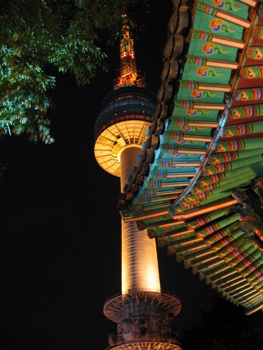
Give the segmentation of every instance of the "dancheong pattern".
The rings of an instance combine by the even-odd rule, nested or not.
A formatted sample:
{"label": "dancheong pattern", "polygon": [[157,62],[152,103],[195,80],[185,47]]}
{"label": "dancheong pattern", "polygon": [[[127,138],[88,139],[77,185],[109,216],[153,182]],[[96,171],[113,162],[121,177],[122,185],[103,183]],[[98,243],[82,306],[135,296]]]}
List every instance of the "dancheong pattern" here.
{"label": "dancheong pattern", "polygon": [[147,140],[142,148],[142,153],[128,183],[122,191],[119,202],[119,209],[124,222],[136,221],[139,228],[148,230],[149,237],[156,237],[159,246],[166,246],[168,254],[174,254],[177,261],[182,261],[186,267],[191,269],[233,303],[242,306],[248,315],[263,308],[263,137],[263,4],[256,0],[216,0],[196,1],[174,0],[171,18],[168,24],[168,35],[163,54],[164,65],[155,113],[147,132]]}

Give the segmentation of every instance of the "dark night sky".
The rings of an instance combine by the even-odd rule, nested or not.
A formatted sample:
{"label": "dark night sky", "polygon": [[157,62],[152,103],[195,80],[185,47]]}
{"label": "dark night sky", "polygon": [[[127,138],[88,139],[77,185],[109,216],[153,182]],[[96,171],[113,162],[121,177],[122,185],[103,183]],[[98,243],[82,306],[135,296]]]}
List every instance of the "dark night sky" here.
{"label": "dark night sky", "polygon": [[[77,87],[74,79],[71,75],[59,76],[56,90],[51,94],[56,108],[48,113],[52,121],[52,133],[57,141],[52,145],[34,144],[27,141],[25,137],[10,137],[1,142],[1,160],[7,167],[1,186],[1,197],[3,205],[1,221],[1,316],[2,322],[1,349],[53,350],[58,349],[103,349],[108,346],[107,339],[108,334],[116,331],[116,326],[104,316],[102,311],[104,302],[113,295],[120,292],[120,218],[117,208],[117,198],[119,194],[119,179],[113,177],[102,170],[95,161],[93,153],[93,126],[103,98],[112,88],[115,72],[118,67],[118,45],[114,48],[108,48],[111,70],[107,73],[100,73],[89,86]],[[182,310],[177,319],[178,328],[189,327],[198,320],[199,310],[209,308],[212,295],[216,293],[189,270],[185,270],[182,264],[176,263],[174,256],[168,256],[164,248],[158,249],[162,289],[175,294],[182,300]],[[167,23],[171,12],[171,1],[167,0],[158,5],[158,13],[149,20],[148,29],[136,41],[135,47],[138,67],[141,72],[145,72],[148,87],[156,93],[158,89],[162,63],[162,52],[166,38]]]}

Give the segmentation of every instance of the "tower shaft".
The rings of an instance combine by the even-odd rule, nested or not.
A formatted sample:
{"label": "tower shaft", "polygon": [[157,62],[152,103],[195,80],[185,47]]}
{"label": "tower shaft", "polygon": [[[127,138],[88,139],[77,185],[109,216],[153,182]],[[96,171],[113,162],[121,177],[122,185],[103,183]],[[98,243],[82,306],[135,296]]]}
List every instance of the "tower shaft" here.
{"label": "tower shaft", "polygon": [[[138,230],[136,223],[133,222],[129,223],[124,223],[122,220],[122,294],[129,292],[127,291],[142,290],[160,291],[160,285],[158,265],[156,245],[155,240],[150,240],[146,230],[142,231]],[[142,150],[135,146],[131,146],[124,149],[120,155],[121,179],[121,187],[122,189],[127,182],[132,169],[137,165],[137,159]]]}
{"label": "tower shaft", "polygon": [[155,240],[149,239],[148,235],[146,230],[142,231],[138,230],[136,223],[126,223],[122,222],[122,293],[124,294],[130,291],[138,291],[143,290],[156,291],[160,292],[160,284],[157,257],[156,244]]}

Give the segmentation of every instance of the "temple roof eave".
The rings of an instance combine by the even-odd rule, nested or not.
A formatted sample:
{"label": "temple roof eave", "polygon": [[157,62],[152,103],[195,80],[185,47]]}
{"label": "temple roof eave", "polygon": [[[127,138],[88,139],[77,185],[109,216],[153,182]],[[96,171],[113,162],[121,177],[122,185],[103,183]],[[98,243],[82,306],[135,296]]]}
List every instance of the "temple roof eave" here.
{"label": "temple roof eave", "polygon": [[[257,2],[235,1],[232,8],[218,8],[210,1],[194,2],[193,6],[182,4],[185,8],[175,7],[168,25],[168,37],[163,51],[164,61],[160,88],[157,95],[157,105],[152,124],[148,129],[148,136],[138,160],[138,168],[134,169],[125,193],[121,194],[119,202],[120,213],[124,221],[136,221],[140,227],[147,229],[150,237],[155,237],[161,246],[167,245],[168,254],[175,254],[177,261],[184,261],[185,267],[191,268],[229,300],[244,307],[248,314],[263,308],[263,256],[263,228],[262,224],[263,190],[263,141],[263,35],[262,5]],[[177,18],[181,26],[174,24]],[[190,19],[192,11],[193,17],[192,26]]]}

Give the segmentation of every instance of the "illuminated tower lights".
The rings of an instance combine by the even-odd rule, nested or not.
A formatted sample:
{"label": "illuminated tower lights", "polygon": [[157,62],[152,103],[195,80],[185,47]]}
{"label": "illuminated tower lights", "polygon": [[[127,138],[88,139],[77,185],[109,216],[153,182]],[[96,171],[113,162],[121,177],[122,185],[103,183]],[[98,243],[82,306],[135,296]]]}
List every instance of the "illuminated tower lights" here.
{"label": "illuminated tower lights", "polygon": [[[135,222],[126,223],[122,222],[122,277],[121,281],[122,287],[121,293],[107,300],[104,305],[104,315],[117,324],[117,334],[109,336],[109,349],[124,350],[181,350],[180,346],[171,326],[173,319],[181,310],[180,300],[174,295],[161,291],[156,246],[155,240],[149,238],[146,230],[142,231],[138,229]],[[111,174],[120,178],[121,190],[127,184],[131,171],[137,164],[137,160],[141,152],[142,143],[146,141],[147,130],[151,123],[156,104],[156,96],[145,87],[145,80],[137,74],[133,40],[127,20],[126,15],[123,16],[122,37],[120,44],[120,75],[114,82],[115,89],[106,96],[102,104],[102,109],[96,120],[95,127],[95,144],[94,151],[96,160],[103,169]]]}

